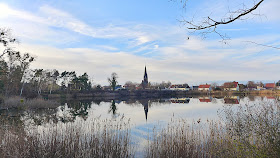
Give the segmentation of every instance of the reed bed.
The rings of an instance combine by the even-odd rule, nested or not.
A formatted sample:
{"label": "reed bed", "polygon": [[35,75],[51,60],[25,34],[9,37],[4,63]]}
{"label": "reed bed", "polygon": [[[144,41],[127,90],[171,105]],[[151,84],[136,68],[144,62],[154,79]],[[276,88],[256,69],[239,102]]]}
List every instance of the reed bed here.
{"label": "reed bed", "polygon": [[176,120],[172,119],[165,129],[164,128],[159,131],[155,129],[152,136],[152,140],[149,141],[146,151],[146,157],[274,157],[279,157],[280,153],[280,107],[278,103],[272,103],[274,104],[251,105],[239,106],[235,110],[230,106],[224,108],[221,120],[217,121],[208,121],[203,122],[200,120],[195,121],[191,124],[184,119]]}
{"label": "reed bed", "polygon": [[130,130],[129,123],[121,120],[117,122],[110,120],[105,120],[101,121],[96,119],[91,121],[92,123],[89,127],[82,124],[75,124],[69,123],[64,126],[57,124],[56,126],[45,128],[36,128],[28,131],[14,125],[10,126],[1,126],[0,133],[0,157],[6,158],[11,157],[30,158],[39,157],[37,158],[66,157],[72,158],[81,157],[110,157],[133,157],[134,154],[130,136]]}
{"label": "reed bed", "polygon": [[14,108],[21,109],[37,109],[52,108],[56,108],[61,105],[57,102],[50,100],[44,100],[43,98],[39,98],[27,99],[17,96],[13,96],[15,97],[4,98],[3,104],[1,106],[0,104],[0,109],[10,109]]}

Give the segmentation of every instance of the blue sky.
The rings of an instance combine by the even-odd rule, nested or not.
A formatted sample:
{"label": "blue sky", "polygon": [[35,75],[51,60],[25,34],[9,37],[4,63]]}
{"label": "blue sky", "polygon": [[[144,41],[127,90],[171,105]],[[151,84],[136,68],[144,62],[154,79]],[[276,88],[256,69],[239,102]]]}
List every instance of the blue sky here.
{"label": "blue sky", "polygon": [[104,85],[108,84],[107,79],[113,71],[119,75],[119,83],[123,85],[125,81],[141,82],[145,64],[147,65],[149,80],[153,82],[170,81],[174,83],[182,83],[197,84],[218,81],[245,81],[249,80],[276,81],[280,79],[278,72],[280,57],[280,50],[256,45],[247,41],[280,47],[280,2],[276,0],[265,0],[254,13],[260,15],[247,15],[245,20],[237,21],[229,25],[222,26],[217,28],[218,32],[225,33],[231,38],[226,45],[221,42],[221,38],[216,34],[210,34],[204,39],[197,33],[190,33],[178,20],[183,18],[199,20],[210,15],[215,19],[224,18],[229,8],[237,9],[244,3],[249,7],[253,5],[253,0],[232,1],[224,0],[190,0],[186,10],[181,9],[181,3],[167,0],[139,1],[124,0],[120,1],[110,0],[103,1],[91,0],[76,1],[72,0],[51,0],[47,1],[39,0],[12,0],[6,1],[0,0],[0,27],[12,28],[12,32],[21,42],[16,48],[24,52],[29,52],[37,57],[37,61],[32,64],[32,68],[57,69],[61,71],[68,70],[74,70],[81,74],[86,71],[96,83]]}

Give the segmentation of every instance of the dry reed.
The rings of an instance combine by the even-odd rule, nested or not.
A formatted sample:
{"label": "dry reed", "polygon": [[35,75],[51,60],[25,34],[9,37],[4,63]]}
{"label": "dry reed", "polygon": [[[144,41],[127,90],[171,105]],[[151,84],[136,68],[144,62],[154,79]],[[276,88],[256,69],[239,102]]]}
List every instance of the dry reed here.
{"label": "dry reed", "polygon": [[91,126],[86,126],[82,124],[75,125],[69,122],[66,126],[57,125],[46,129],[42,128],[38,128],[27,131],[24,131],[23,127],[20,128],[14,125],[6,126],[2,126],[0,129],[0,157],[6,158],[11,157],[31,158],[38,157],[42,157],[46,158],[50,157],[70,157],[68,158],[85,157],[133,157],[133,149],[131,144],[129,123],[124,121],[120,121],[117,123],[111,120],[93,120]]}
{"label": "dry reed", "polygon": [[167,125],[167,127],[159,131],[154,130],[152,138],[146,150],[146,157],[279,157],[280,153],[280,107],[278,103],[268,104],[262,105],[252,105],[238,106],[235,110],[230,107],[225,107],[223,114],[223,118],[219,121],[207,121],[203,123],[199,120],[189,124],[185,119],[173,120]]}

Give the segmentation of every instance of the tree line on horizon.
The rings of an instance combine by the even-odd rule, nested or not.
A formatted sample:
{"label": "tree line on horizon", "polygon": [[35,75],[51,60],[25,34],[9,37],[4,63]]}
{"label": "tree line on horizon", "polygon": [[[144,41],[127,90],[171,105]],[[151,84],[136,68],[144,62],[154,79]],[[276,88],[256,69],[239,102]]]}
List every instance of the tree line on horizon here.
{"label": "tree line on horizon", "polygon": [[[77,75],[76,71],[66,71],[60,72],[55,69],[31,69],[30,65],[37,59],[29,53],[23,53],[19,51],[15,50],[14,45],[18,43],[18,40],[11,35],[10,29],[0,28],[0,43],[4,49],[0,57],[0,95],[8,97],[17,95],[22,96],[37,96],[42,94],[40,93],[47,93],[51,94],[54,92],[60,92],[64,93],[75,92],[84,92],[94,90],[101,90],[102,88],[101,84],[93,85],[93,84],[89,76],[86,72],[81,75]],[[108,79],[109,84],[112,90],[116,89],[118,82],[117,80],[118,76],[114,71]],[[150,87],[166,87],[165,82],[160,83],[149,83]],[[138,84],[128,81],[125,85],[132,87]],[[167,82],[168,85],[171,85],[171,82]]]}
{"label": "tree line on horizon", "polygon": [[[16,95],[23,96],[36,96],[47,93],[50,94],[59,92],[59,93],[82,92],[89,92],[95,90],[102,90],[103,87],[99,84],[93,85],[93,84],[89,76],[86,72],[81,75],[77,75],[76,71],[66,71],[60,72],[55,69],[31,69],[30,65],[37,59],[29,53],[22,53],[18,51],[13,48],[13,44],[15,44],[19,41],[15,38],[13,38],[9,29],[0,28],[0,44],[4,47],[4,51],[0,55],[0,95],[5,96],[11,96]],[[173,84],[169,81],[167,82],[163,81],[160,83],[153,83],[149,82],[148,87],[150,89],[164,89],[168,88]],[[109,88],[114,91],[119,86],[123,87],[117,83],[118,76],[114,71],[108,79],[109,84]],[[141,89],[141,84],[132,81],[128,81],[123,85],[129,90],[134,90]],[[247,85],[242,85],[241,89],[242,88],[254,88],[258,86],[265,86],[262,82],[255,83],[254,81],[248,81]],[[219,90],[218,83],[212,83],[213,90]]]}

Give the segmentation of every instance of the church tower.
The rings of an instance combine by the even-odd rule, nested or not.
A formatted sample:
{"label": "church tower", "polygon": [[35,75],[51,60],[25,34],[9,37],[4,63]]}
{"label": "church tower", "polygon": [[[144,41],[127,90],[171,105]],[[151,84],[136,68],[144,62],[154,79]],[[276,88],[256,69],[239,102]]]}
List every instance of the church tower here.
{"label": "church tower", "polygon": [[142,81],[142,85],[143,89],[147,88],[148,86],[148,77],[146,67],[145,65],[144,79]]}

